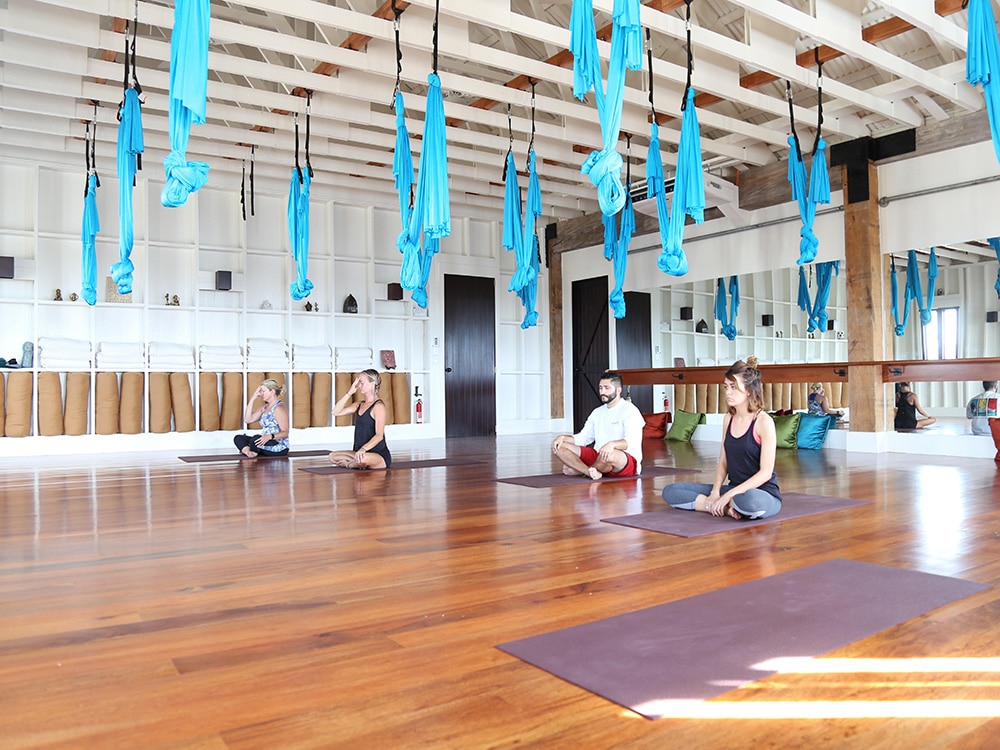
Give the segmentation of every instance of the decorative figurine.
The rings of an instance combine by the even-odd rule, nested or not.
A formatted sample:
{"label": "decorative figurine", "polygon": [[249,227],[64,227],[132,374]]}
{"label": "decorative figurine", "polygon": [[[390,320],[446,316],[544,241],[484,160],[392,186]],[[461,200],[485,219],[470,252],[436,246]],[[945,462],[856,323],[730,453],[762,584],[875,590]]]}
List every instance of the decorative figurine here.
{"label": "decorative figurine", "polygon": [[63,300],[61,290],[60,288],[56,288],[53,300],[56,301],[61,301]]}
{"label": "decorative figurine", "polygon": [[312,303],[308,300],[305,304],[305,310],[311,312],[313,309]]}
{"label": "decorative figurine", "polygon": [[178,306],[180,305],[180,301],[178,295],[174,294],[176,295],[173,295],[171,304],[174,306]]}
{"label": "decorative figurine", "polygon": [[79,298],[78,294],[76,292],[72,292],[69,296],[69,300],[74,302],[78,300]]}
{"label": "decorative figurine", "polygon": [[268,310],[272,309],[272,305],[269,300],[265,299],[262,303],[260,308],[264,310]]}
{"label": "decorative figurine", "polygon": [[170,305],[170,298],[169,293],[165,293],[164,295],[165,299],[165,303],[164,304],[168,306]]}

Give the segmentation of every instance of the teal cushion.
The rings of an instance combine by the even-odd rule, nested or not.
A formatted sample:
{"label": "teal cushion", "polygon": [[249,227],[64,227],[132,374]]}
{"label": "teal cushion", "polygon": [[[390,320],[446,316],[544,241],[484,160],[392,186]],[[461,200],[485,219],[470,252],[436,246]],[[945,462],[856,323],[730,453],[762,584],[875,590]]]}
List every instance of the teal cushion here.
{"label": "teal cushion", "polygon": [[666,435],[665,439],[669,440],[689,442],[697,426],[706,422],[706,418],[704,413],[692,413],[681,410],[677,410],[673,415],[671,425]]}
{"label": "teal cushion", "polygon": [[827,434],[834,422],[826,415],[801,414],[796,439],[798,448],[817,450],[822,448]]}
{"label": "teal cushion", "polygon": [[777,440],[777,448],[797,448],[797,435],[799,428],[800,419],[803,415],[797,412],[788,415],[772,416],[775,425]]}

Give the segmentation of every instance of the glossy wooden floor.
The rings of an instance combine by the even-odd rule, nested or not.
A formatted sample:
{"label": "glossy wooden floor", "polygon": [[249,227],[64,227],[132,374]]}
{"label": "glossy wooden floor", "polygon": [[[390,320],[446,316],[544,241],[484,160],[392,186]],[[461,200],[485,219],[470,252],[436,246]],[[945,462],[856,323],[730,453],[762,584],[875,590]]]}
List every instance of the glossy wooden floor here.
{"label": "glossy wooden floor", "polygon": [[[490,747],[651,748],[1000,748],[1000,678],[1000,586],[849,646],[793,673],[782,673],[690,708],[690,717],[650,721],[497,650],[496,644],[669,601],[839,557],[1000,584],[1000,471],[994,461],[820,452],[781,452],[779,468],[783,489],[872,500],[864,507],[689,540],[601,523],[600,518],[660,507],[659,492],[672,476],[575,488],[533,489],[498,483],[495,478],[549,472],[553,465],[545,436],[396,445],[397,459],[466,455],[469,465],[328,477],[298,470],[324,460],[184,464],[173,457],[109,459],[0,460],[0,748],[486,748]],[[649,443],[646,463],[713,469],[718,445]],[[738,648],[734,643],[705,642],[704,649]]]}

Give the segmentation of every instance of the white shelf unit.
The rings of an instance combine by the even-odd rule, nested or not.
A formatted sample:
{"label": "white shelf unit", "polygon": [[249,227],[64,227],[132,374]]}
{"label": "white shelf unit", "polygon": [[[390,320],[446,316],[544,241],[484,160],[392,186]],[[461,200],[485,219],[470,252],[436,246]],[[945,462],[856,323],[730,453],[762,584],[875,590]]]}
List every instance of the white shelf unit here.
{"label": "white shelf unit", "polygon": [[[717,280],[670,284],[660,289],[660,312],[659,357],[653,361],[664,367],[674,367],[675,358],[682,358],[687,366],[727,365],[751,355],[757,356],[761,364],[801,363],[846,361],[848,356],[846,322],[846,289],[844,275],[833,277],[827,310],[834,329],[807,334],[808,317],[797,305],[798,269],[794,267],[739,276],[740,303],[735,322],[738,334],[733,342],[721,334],[721,323],[714,318]],[[665,385],[657,403],[665,396],[673,399],[672,389]],[[695,330],[702,319],[707,324],[709,333],[700,333]],[[681,319],[681,308],[691,308],[691,319]],[[773,316],[773,325],[764,326],[764,315]],[[727,311],[729,307],[728,280],[726,276]],[[815,285],[809,292],[815,296]]]}
{"label": "white shelf unit", "polygon": [[[36,344],[35,373],[40,372],[36,343],[42,336],[88,340],[95,353],[100,342],[163,342],[187,345],[195,357],[201,345],[240,345],[245,353],[248,338],[274,338],[304,346],[361,347],[373,349],[373,365],[380,370],[379,350],[394,349],[398,372],[407,372],[424,394],[429,386],[428,316],[409,301],[387,300],[387,283],[398,279],[399,259],[392,233],[392,253],[374,251],[376,235],[382,241],[399,219],[388,212],[378,217],[373,209],[313,201],[311,209],[308,278],[316,285],[307,299],[292,300],[289,287],[297,275],[287,231],[286,198],[272,195],[256,195],[255,215],[242,220],[238,192],[204,187],[179,208],[164,208],[158,199],[163,186],[140,173],[134,195],[134,245],[131,255],[135,270],[130,302],[108,302],[104,283],[118,257],[118,195],[115,175],[102,175],[97,197],[102,229],[97,236],[97,305],[68,298],[80,292],[83,172],[51,166],[2,163],[0,167],[0,254],[15,257],[15,279],[0,279],[0,357],[20,359],[24,341]],[[200,431],[198,368],[169,368],[189,373],[196,423],[195,432]],[[88,434],[94,438],[96,366],[92,366]],[[38,378],[34,378],[31,439],[37,438]],[[232,274],[232,290],[215,289],[215,273],[221,270]],[[343,301],[349,293],[358,301],[358,314],[343,314]],[[147,388],[143,432],[148,434],[148,372],[158,371],[147,364],[140,371],[146,374]],[[290,360],[281,368],[289,377],[294,370]],[[59,288],[63,301],[52,299]]]}

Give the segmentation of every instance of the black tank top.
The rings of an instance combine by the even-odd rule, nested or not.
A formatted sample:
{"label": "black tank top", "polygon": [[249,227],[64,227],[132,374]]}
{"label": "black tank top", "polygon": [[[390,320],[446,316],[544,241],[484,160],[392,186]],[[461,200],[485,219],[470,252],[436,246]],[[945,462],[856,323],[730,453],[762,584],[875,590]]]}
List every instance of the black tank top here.
{"label": "black tank top", "polygon": [[[732,434],[732,422],[731,418],[724,440],[724,444],[729,482],[734,486],[741,484],[759,471],[761,454],[761,447],[754,437],[754,428],[757,416],[755,415],[744,435],[737,437]],[[781,496],[777,481],[776,473],[772,472],[771,478],[759,487],[773,496],[781,502]]]}
{"label": "black tank top", "polygon": [[917,414],[915,406],[909,402],[909,396],[910,392],[901,392],[898,397],[894,423],[895,429],[914,429],[917,425]]}
{"label": "black tank top", "polygon": [[[378,398],[363,414],[358,410],[355,415],[354,451],[358,450],[376,434],[376,425],[372,412],[375,405],[382,400]],[[391,463],[391,455],[383,435],[382,440],[369,450],[379,455],[384,459],[387,469]]]}

